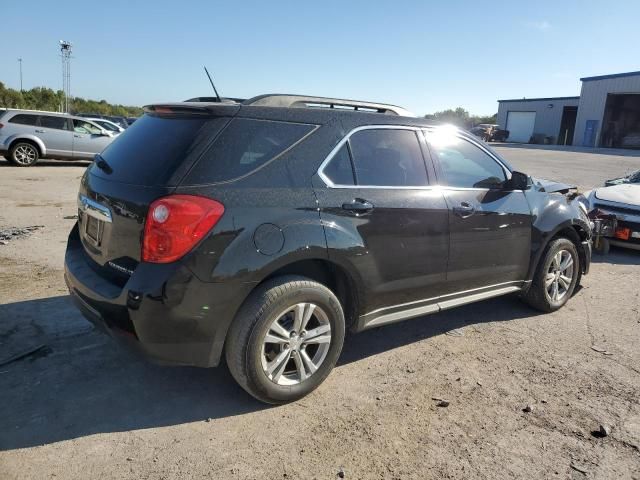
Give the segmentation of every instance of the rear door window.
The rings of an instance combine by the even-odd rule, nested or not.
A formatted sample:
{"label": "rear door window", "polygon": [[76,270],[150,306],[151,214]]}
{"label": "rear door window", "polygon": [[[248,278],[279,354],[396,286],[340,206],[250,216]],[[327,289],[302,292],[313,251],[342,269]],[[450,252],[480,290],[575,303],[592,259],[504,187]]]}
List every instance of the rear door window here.
{"label": "rear door window", "polygon": [[325,167],[322,172],[334,185],[343,185],[350,186],[355,185],[355,181],[352,162],[348,146],[349,145],[345,143],[335,155],[331,159],[329,163]]}
{"label": "rear door window", "polygon": [[[293,123],[287,122],[241,118],[237,118],[232,120],[193,168],[185,182],[187,184],[209,184],[230,181],[252,173],[276,158],[292,147],[315,129],[315,125]],[[139,123],[135,122],[132,129]]]}
{"label": "rear door window", "polygon": [[415,131],[404,129],[368,129],[354,133],[349,139],[355,172],[356,183],[361,186],[411,187],[424,186],[428,185],[427,173],[418,138]]}
{"label": "rear door window", "polygon": [[9,119],[9,123],[13,123],[17,124],[34,126],[37,125],[38,115],[26,114],[18,114]]}
{"label": "rear door window", "polygon": [[67,119],[63,117],[57,116],[50,116],[44,115],[40,117],[40,126],[47,128],[63,130],[67,130]]}

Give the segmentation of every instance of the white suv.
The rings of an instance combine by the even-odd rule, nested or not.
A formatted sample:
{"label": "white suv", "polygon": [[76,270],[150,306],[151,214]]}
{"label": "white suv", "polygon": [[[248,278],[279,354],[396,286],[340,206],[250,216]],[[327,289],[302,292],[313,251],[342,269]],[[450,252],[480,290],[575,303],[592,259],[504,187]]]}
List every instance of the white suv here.
{"label": "white suv", "polygon": [[82,118],[60,113],[26,110],[8,109],[0,112],[0,153],[6,156],[9,161],[18,166],[32,166],[41,158],[83,160],[92,160],[96,153],[100,153],[114,139],[114,135],[94,122]]}

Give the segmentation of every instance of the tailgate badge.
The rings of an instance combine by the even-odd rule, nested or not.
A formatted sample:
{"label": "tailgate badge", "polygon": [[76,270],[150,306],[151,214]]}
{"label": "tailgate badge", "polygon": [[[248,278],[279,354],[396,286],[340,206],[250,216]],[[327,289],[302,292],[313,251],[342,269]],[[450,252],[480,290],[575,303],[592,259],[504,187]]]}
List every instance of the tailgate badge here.
{"label": "tailgate badge", "polygon": [[106,207],[90,199],[84,195],[78,195],[78,207],[80,211],[89,216],[93,217],[98,220],[110,223],[112,222],[112,218],[111,211]]}

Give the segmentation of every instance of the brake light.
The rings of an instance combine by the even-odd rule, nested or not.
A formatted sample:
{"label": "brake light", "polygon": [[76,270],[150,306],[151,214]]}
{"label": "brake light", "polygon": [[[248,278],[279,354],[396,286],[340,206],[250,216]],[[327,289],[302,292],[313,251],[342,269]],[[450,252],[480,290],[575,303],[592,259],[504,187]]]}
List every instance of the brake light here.
{"label": "brake light", "polygon": [[204,197],[189,195],[172,195],[156,200],[150,205],[145,224],[142,246],[142,261],[156,263],[169,263],[179,259],[192,249],[215,225],[224,213],[224,206],[217,201]]}
{"label": "brake light", "polygon": [[632,229],[628,228],[618,227],[620,228],[617,228],[615,233],[615,237],[622,240],[629,240],[631,230]]}

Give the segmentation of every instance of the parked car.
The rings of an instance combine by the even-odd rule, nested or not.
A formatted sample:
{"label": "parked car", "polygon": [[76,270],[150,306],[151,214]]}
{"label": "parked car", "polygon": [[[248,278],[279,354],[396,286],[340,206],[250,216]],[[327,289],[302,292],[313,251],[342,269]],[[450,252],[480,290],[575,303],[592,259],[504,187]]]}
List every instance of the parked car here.
{"label": "parked car", "polygon": [[122,133],[125,129],[119,125],[115,123],[105,119],[97,118],[89,118],[89,120],[98,125],[106,130],[111,132],[115,135]]}
{"label": "parked car", "polygon": [[96,153],[100,152],[114,139],[114,135],[95,123],[82,118],[60,113],[27,110],[7,109],[0,117],[0,154],[4,155],[9,161],[18,166],[32,166],[41,158],[82,160],[93,159]]}
{"label": "parked car", "polygon": [[486,142],[498,141],[502,142],[506,141],[509,135],[509,131],[502,129],[496,124],[480,124],[470,129],[470,132],[477,137],[481,138]]}
{"label": "parked car", "polygon": [[590,266],[590,228],[583,197],[567,193],[569,186],[536,181],[514,170],[498,154],[467,133],[408,116],[401,107],[316,97],[265,95],[237,103],[179,103],[148,106],[134,128],[111,144],[84,174],[78,194],[79,219],[69,236],[65,259],[65,278],[72,298],[88,320],[137,346],[151,357],[164,363],[210,367],[218,365],[223,354],[234,378],[248,392],[265,403],[283,403],[303,397],[321,384],[335,365],[343,347],[345,330],[359,331],[506,294],[517,294],[536,309],[549,312],[563,307]]}
{"label": "parked car", "polygon": [[640,170],[638,170],[629,174],[625,176],[614,179],[608,180],[605,182],[605,186],[611,186],[621,184],[625,184],[629,183],[640,184]]}
{"label": "parked car", "polygon": [[126,120],[129,126],[133,124],[138,118],[139,117],[126,117]]}
{"label": "parked car", "polygon": [[99,118],[103,119],[108,120],[118,125],[124,129],[126,129],[129,125],[126,118],[121,116],[104,115],[92,113],[77,113],[76,115],[80,117],[87,118]]}
{"label": "parked car", "polygon": [[640,183],[621,183],[611,186],[601,187],[585,193],[591,210],[596,210],[602,215],[615,215],[617,225],[610,238],[603,239],[600,249],[603,253],[608,253],[610,245],[633,249],[640,250]]}

